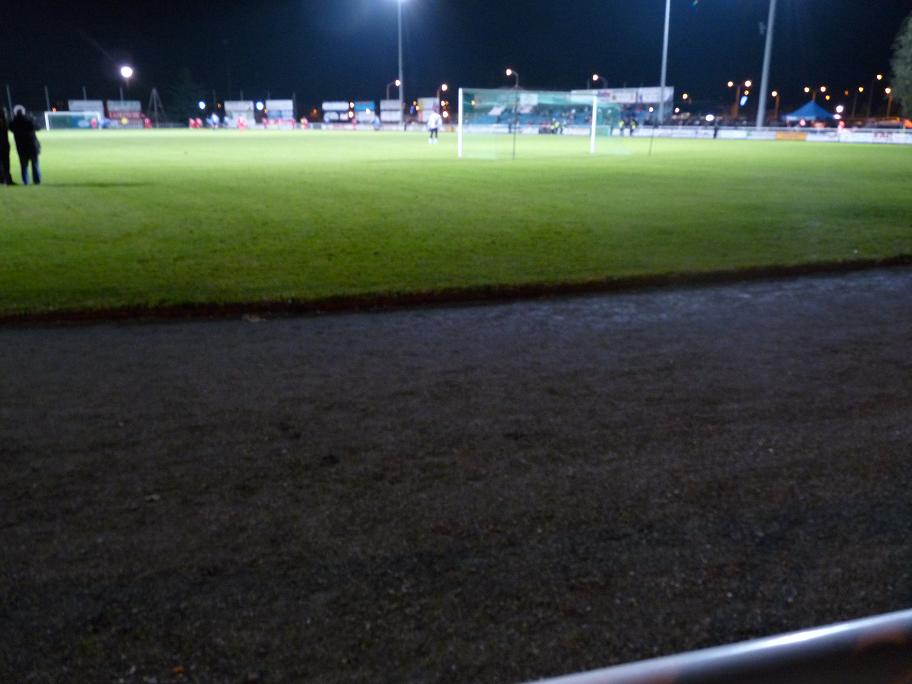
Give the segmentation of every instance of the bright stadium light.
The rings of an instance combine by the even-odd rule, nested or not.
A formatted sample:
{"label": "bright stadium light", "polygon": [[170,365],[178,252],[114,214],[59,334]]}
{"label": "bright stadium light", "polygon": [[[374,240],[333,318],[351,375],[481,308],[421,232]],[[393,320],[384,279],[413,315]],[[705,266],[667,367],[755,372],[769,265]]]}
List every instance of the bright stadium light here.
{"label": "bright stadium light", "polygon": [[198,102],[198,108],[202,111],[204,111],[206,108],[206,102],[201,100],[201,101]]}

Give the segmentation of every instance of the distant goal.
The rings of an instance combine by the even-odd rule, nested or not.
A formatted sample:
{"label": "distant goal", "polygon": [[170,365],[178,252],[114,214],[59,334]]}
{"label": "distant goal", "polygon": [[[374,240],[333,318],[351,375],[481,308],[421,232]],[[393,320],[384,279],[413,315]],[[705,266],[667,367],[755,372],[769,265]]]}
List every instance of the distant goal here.
{"label": "distant goal", "polygon": [[101,112],[82,111],[78,112],[52,112],[44,112],[45,123],[47,130],[90,130],[102,128],[103,116]]}
{"label": "distant goal", "polygon": [[[459,88],[458,157],[496,158],[506,156],[516,157],[517,140],[531,136],[555,136],[569,139],[567,145],[556,146],[555,150],[562,154],[576,150],[580,153],[594,154],[597,149],[597,137],[611,135],[620,126],[621,106],[593,92],[530,91],[518,89],[479,89]],[[551,145],[534,145],[536,149],[543,151]]]}

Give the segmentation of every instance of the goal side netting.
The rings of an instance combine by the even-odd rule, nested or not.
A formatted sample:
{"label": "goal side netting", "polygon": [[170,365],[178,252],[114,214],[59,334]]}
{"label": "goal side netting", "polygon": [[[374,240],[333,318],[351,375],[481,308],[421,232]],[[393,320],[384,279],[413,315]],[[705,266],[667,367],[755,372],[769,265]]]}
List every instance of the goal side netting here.
{"label": "goal side netting", "polygon": [[[475,89],[461,88],[459,92],[458,157],[497,158],[553,152],[568,153],[595,153],[598,148],[598,137],[612,134],[620,124],[621,106],[593,94],[552,91],[532,91],[516,89]],[[545,139],[568,138],[566,143],[559,145],[548,145]],[[532,136],[542,138],[541,142],[532,143]]]}

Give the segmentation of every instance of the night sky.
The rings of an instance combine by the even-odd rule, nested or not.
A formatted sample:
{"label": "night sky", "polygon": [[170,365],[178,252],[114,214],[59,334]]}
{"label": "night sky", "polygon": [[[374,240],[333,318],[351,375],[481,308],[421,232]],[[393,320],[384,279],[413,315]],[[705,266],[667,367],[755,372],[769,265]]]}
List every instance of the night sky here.
{"label": "night sky", "polygon": [[[214,88],[219,99],[236,98],[242,88],[247,99],[291,96],[308,105],[327,99],[379,99],[396,74],[396,0],[256,0],[205,2],[78,0],[71,2],[37,0],[12,7],[5,1],[0,22],[0,83],[10,83],[15,99],[37,110],[44,109],[43,85],[49,85],[52,101],[80,97],[83,84],[91,98],[117,97],[119,64],[131,63],[138,72],[130,94],[145,101],[152,85],[164,91],[182,67],[188,67],[208,98]],[[405,0],[407,97],[432,95],[440,81],[458,86],[495,87],[508,84],[502,70],[509,65],[520,71],[524,86],[559,89],[582,88],[594,70],[605,75],[610,85],[654,85],[658,83],[664,3],[660,0],[599,0],[499,2],[494,0]],[[804,84],[842,89],[870,83],[875,72],[888,72],[891,46],[903,18],[912,12],[912,0],[780,0],[772,87],[784,91],[786,102],[801,102]],[[767,0],[673,0],[669,83],[705,102],[728,100],[724,82],[749,78],[759,82],[764,43],[758,25],[766,20]]]}

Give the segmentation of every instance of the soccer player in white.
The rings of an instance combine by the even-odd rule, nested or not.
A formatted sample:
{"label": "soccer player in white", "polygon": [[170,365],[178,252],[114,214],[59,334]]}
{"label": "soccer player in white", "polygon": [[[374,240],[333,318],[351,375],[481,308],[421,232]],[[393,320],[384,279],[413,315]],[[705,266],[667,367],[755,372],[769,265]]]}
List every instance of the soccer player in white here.
{"label": "soccer player in white", "polygon": [[438,136],[440,127],[443,125],[443,119],[436,109],[430,112],[427,122],[427,127],[429,134],[429,144],[436,144],[439,140]]}

